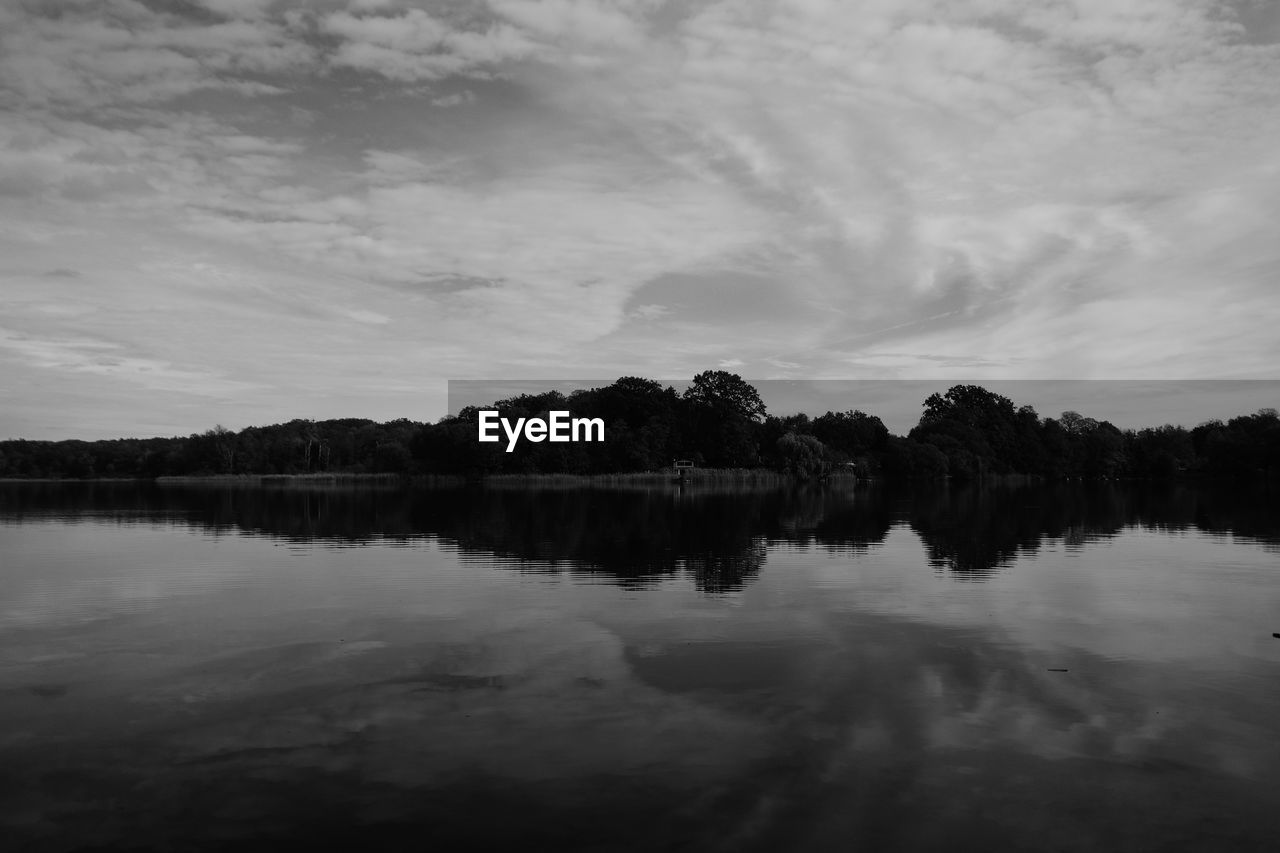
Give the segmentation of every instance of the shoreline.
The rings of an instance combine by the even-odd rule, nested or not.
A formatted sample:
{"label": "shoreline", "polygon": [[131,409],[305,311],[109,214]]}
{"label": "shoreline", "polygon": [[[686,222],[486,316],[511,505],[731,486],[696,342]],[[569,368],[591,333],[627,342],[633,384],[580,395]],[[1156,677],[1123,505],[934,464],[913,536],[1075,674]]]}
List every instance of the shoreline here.
{"label": "shoreline", "polygon": [[[357,482],[416,483],[441,482],[474,482],[490,484],[541,483],[629,483],[786,482],[807,480],[793,474],[766,469],[718,468],[688,470],[683,476],[671,470],[624,472],[600,474],[548,473],[505,473],[468,476],[462,475],[340,472],[301,474],[229,474],[164,476],[152,478],[104,477],[96,478],[0,478],[0,483],[149,483],[161,484],[210,483],[243,484]],[[871,479],[841,472],[810,480],[865,481]]]}
{"label": "shoreline", "polygon": [[203,484],[236,484],[241,485],[363,483],[520,485],[525,484],[556,485],[584,484],[655,485],[805,483],[923,483],[954,485],[1005,483],[1138,483],[1193,484],[1270,481],[1267,477],[1211,476],[1193,472],[1164,478],[1123,476],[1080,477],[1074,476],[1050,478],[1032,474],[988,474],[978,478],[962,479],[946,476],[939,478],[887,477],[883,474],[860,475],[839,470],[822,476],[806,477],[770,469],[706,468],[686,470],[684,476],[672,470],[585,474],[563,473],[501,473],[476,475],[338,472],[299,474],[224,474],[147,477],[40,478],[36,477],[0,477],[0,486],[8,484],[93,484],[150,483],[160,485]]}

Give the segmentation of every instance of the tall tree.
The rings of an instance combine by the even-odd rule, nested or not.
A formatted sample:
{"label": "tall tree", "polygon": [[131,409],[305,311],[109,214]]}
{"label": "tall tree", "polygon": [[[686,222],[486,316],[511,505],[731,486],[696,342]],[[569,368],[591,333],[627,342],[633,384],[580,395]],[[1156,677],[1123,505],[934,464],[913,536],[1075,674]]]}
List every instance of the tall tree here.
{"label": "tall tree", "polygon": [[705,405],[718,410],[735,413],[753,422],[761,422],[767,414],[765,406],[756,388],[736,374],[721,370],[703,372],[696,375],[684,393],[684,398],[694,404]]}

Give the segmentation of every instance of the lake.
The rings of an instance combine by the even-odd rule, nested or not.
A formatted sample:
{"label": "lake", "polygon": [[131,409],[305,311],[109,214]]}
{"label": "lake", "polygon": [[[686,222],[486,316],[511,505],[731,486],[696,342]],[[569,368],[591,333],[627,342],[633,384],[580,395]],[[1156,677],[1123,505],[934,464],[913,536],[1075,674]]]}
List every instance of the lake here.
{"label": "lake", "polygon": [[819,850],[1275,850],[1280,834],[1280,532],[1280,495],[1272,488],[1084,484],[891,489],[873,484],[779,487],[306,484],[0,483],[0,834],[6,850],[294,849]]}

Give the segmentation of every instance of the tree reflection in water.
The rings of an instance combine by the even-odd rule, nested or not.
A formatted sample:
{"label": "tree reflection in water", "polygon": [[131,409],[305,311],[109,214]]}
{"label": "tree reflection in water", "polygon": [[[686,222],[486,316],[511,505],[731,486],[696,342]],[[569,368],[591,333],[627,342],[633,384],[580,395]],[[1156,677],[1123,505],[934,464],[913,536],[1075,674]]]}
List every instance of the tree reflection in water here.
{"label": "tree reflection in water", "polygon": [[872,483],[779,486],[554,486],[517,484],[430,486],[371,482],[321,483],[297,481],[262,484],[111,482],[0,484],[0,517],[92,516],[129,522],[164,522],[212,531],[234,531],[298,542],[357,543],[430,537],[456,547],[463,556],[503,558],[530,572],[571,570],[607,576],[626,586],[642,587],[664,577],[687,574],[706,592],[731,592],[750,582],[763,568],[768,542],[857,550],[882,542],[893,525],[906,524],[922,539],[932,566],[971,580],[1009,567],[1020,554],[1035,553],[1046,540],[1058,540],[1071,549],[1133,527],[1166,530],[1194,530],[1252,538],[1268,548],[1280,547],[1280,513],[1276,513],[1277,495],[1266,486],[1234,487],[1131,483],[1021,483],[893,488]]}

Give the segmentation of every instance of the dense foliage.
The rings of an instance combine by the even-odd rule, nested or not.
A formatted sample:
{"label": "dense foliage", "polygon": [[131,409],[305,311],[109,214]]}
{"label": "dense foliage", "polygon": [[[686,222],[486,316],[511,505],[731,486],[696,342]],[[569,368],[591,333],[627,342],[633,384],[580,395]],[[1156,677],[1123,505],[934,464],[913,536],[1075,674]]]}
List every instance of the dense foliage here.
{"label": "dense foliage", "polygon": [[607,426],[603,443],[519,442],[510,454],[503,443],[478,443],[478,410],[472,407],[430,425],[404,420],[381,423],[360,419],[292,422],[231,432],[220,427],[189,437],[58,442],[15,440],[0,442],[0,478],[140,477],[257,474],[373,473],[475,475],[506,473],[611,473],[657,470],[685,458],[704,468],[769,468],[809,478],[843,468],[893,478],[974,478],[1015,473],[1052,479],[1071,478],[1280,475],[1280,418],[1273,409],[1187,429],[1176,425],[1126,431],[1071,411],[1050,419],[976,385],[958,385],[926,399],[919,423],[905,436],[892,436],[879,418],[859,411],[828,412],[819,417],[769,415],[755,388],[734,373],[711,370],[698,375],[683,394],[651,380],[626,376],[607,386],[565,394],[554,391],[499,401],[492,406],[507,418],[545,416],[550,410],[567,410],[577,417],[601,418]]}

